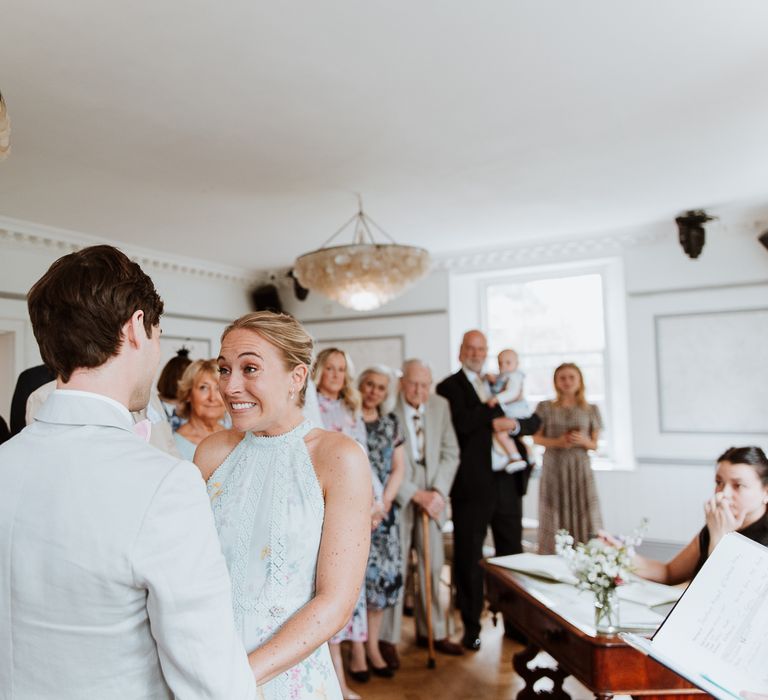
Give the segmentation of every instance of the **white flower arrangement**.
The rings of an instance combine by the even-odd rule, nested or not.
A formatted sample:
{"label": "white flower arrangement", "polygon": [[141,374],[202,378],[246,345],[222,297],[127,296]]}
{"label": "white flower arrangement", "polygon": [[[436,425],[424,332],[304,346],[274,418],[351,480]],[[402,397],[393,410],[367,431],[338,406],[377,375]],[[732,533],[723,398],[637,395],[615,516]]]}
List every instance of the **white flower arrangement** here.
{"label": "white flower arrangement", "polygon": [[644,519],[632,536],[616,538],[606,537],[591,538],[587,543],[575,543],[574,538],[565,530],[560,530],[555,537],[557,554],[566,561],[577,580],[579,588],[592,591],[595,596],[596,625],[599,629],[603,621],[608,620],[607,628],[614,630],[618,611],[615,593],[617,587],[627,582],[632,569],[632,559],[635,553],[635,548],[640,544],[648,522]]}
{"label": "white flower arrangement", "polygon": [[566,562],[577,579],[579,588],[592,590],[596,593],[605,589],[614,588],[625,583],[631,571],[631,561],[634,554],[634,544],[622,542],[620,546],[613,545],[599,538],[594,538],[585,543],[574,543],[573,537],[564,529],[556,534],[556,551]]}

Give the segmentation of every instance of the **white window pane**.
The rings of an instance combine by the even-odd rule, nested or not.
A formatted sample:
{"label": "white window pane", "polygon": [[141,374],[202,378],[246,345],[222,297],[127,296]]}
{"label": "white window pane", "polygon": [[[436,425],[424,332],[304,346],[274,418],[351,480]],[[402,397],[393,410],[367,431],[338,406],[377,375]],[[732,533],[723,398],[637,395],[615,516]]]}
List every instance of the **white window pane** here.
{"label": "white window pane", "polygon": [[606,406],[605,338],[602,275],[592,273],[565,277],[495,283],[486,287],[486,318],[489,346],[489,366],[493,367],[497,353],[504,348],[514,348],[520,356],[520,368],[526,375],[524,395],[533,409],[539,401],[554,398],[553,374],[556,367],[565,362],[573,362],[582,369],[588,401],[598,405],[606,428],[600,438],[600,454],[610,452],[610,419]]}

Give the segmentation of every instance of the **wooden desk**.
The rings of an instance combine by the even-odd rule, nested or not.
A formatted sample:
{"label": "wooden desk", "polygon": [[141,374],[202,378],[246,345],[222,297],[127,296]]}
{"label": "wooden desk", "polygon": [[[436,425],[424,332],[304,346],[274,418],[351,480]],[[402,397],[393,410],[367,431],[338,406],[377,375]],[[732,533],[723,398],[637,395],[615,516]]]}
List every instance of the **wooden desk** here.
{"label": "wooden desk", "polygon": [[[571,674],[600,698],[606,700],[616,694],[639,696],[646,698],[674,696],[676,700],[701,700],[708,696],[650,658],[629,647],[616,636],[596,635],[593,627],[569,614],[566,606],[559,606],[547,597],[547,586],[560,587],[564,584],[549,584],[538,579],[484,562],[480,565],[485,569],[487,593],[491,609],[511,618],[528,639],[528,646],[513,657],[513,666],[526,683],[526,687],[518,693],[517,700],[533,700],[548,696],[533,690],[534,683],[542,678],[549,678],[555,683],[550,698],[565,700],[570,697],[562,688],[563,680]],[[532,669],[527,666],[542,649],[557,661],[557,668],[536,667]]]}

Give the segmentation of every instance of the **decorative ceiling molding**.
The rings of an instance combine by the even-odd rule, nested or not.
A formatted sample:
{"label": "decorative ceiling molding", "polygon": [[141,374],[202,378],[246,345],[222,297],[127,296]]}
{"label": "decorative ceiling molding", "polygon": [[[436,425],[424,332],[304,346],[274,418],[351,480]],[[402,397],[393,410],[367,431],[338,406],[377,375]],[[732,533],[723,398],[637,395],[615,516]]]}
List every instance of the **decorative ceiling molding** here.
{"label": "decorative ceiling molding", "polygon": [[513,266],[542,264],[575,258],[596,257],[604,257],[631,248],[652,244],[676,234],[673,227],[655,227],[589,237],[554,240],[541,243],[529,242],[503,249],[491,248],[434,257],[433,269],[443,269],[454,271],[501,268]]}
{"label": "decorative ceiling molding", "polygon": [[249,288],[262,273],[241,268],[237,268],[130,246],[104,238],[89,236],[75,232],[8,218],[0,216],[0,246],[21,249],[47,250],[58,256],[64,255],[92,245],[106,244],[118,247],[127,255],[144,269],[201,277],[235,283]]}

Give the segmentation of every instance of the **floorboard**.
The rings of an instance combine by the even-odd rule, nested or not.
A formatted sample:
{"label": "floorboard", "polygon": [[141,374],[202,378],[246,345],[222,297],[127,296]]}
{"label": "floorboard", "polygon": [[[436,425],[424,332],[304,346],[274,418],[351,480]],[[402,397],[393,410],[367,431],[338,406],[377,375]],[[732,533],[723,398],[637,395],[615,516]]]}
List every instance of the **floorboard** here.
{"label": "floorboard", "polygon": [[[367,700],[512,700],[522,686],[522,681],[511,666],[512,655],[521,649],[520,645],[505,638],[501,621],[497,627],[493,626],[490,614],[485,614],[482,623],[482,648],[478,653],[468,652],[462,657],[436,656],[436,669],[427,669],[427,650],[415,647],[413,623],[411,619],[406,618],[403,626],[403,640],[400,646],[401,668],[393,679],[372,678],[367,684],[350,683],[350,687]],[[565,688],[575,700],[584,700],[594,697],[585,687],[572,678],[567,678]],[[545,663],[549,657],[541,655],[536,661]]]}

